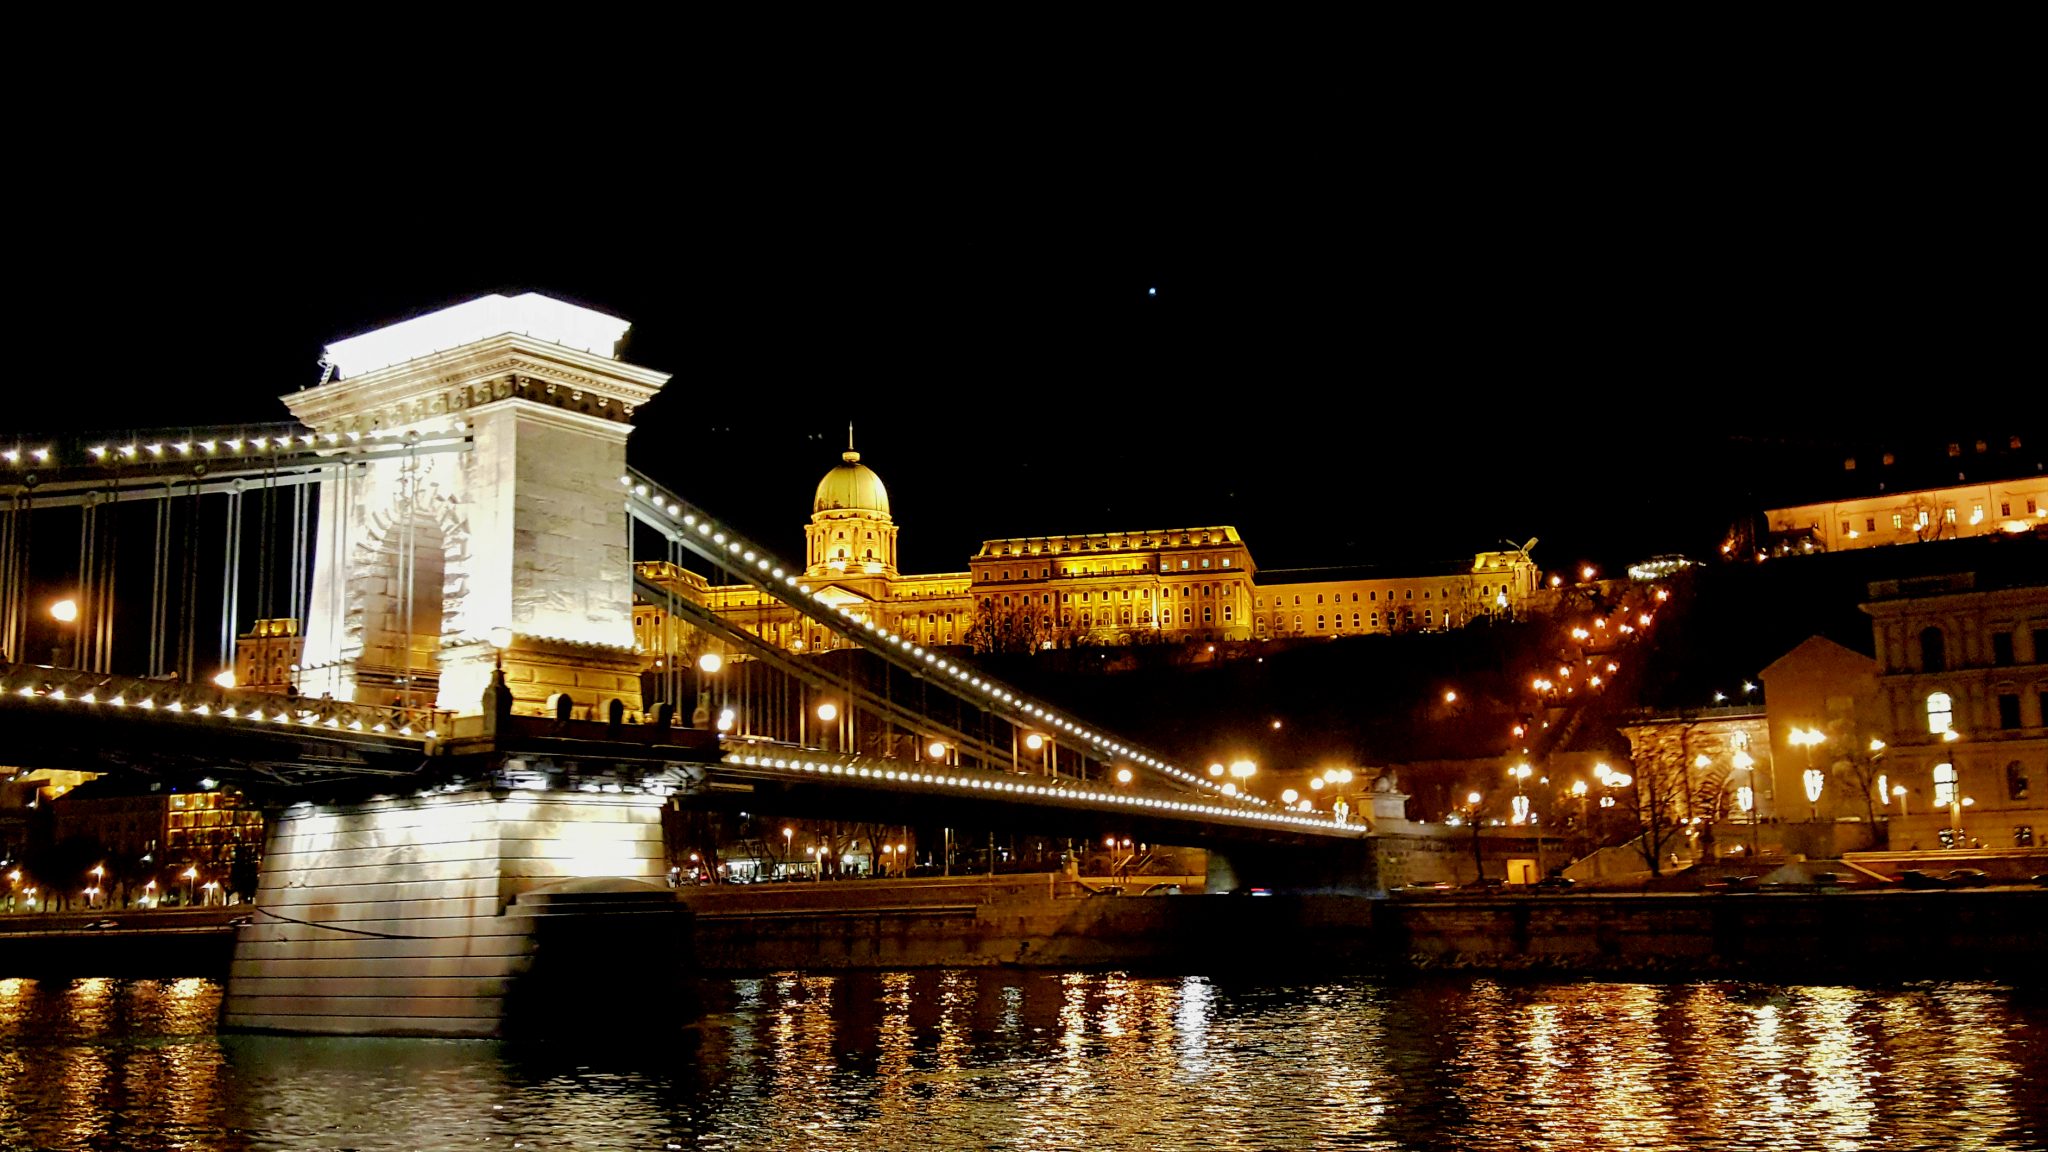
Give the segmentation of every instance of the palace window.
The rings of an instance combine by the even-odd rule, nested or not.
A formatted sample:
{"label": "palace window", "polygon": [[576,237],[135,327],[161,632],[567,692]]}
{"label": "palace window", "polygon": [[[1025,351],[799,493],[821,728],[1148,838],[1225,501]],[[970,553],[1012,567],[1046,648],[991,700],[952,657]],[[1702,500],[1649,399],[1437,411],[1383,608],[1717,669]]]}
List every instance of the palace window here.
{"label": "palace window", "polygon": [[1203,609],[1202,622],[1206,625],[1213,623],[1213,609],[1206,605]]}
{"label": "palace window", "polygon": [[1952,506],[1943,508],[1943,519],[1945,523],[1953,525],[1957,522],[1957,510]]}
{"label": "palace window", "polygon": [[1425,626],[1429,626],[1432,621],[1432,609],[1425,609],[1423,619]]}
{"label": "palace window", "polygon": [[1221,560],[1221,566],[1227,568],[1231,566],[1231,558],[1226,557]]}
{"label": "palace window", "polygon": [[1427,600],[1431,598],[1431,594],[1429,590],[1425,589],[1423,593],[1423,599]]}
{"label": "palace window", "polygon": [[1261,596],[1255,598],[1255,608],[1263,608],[1263,597]]}
{"label": "palace window", "polygon": [[2016,801],[2028,800],[2029,792],[2029,782],[2021,762],[2015,760],[2008,763],[2005,770],[2006,784],[2009,799]]}
{"label": "palace window", "polygon": [[1941,734],[1951,730],[1953,723],[1952,699],[1946,692],[1933,692],[1926,698],[1926,710],[1928,729],[1931,734]]}
{"label": "palace window", "polygon": [[1851,530],[1850,521],[1845,519],[1841,521],[1840,534],[1846,536]]}
{"label": "palace window", "polygon": [[1353,591],[1351,594],[1351,599],[1353,603],[1358,602],[1359,597],[1357,592]]}
{"label": "palace window", "polygon": [[1266,621],[1262,618],[1255,618],[1255,627],[1257,631],[1262,632],[1266,631]]}
{"label": "palace window", "polygon": [[1131,613],[1129,609],[1123,609],[1120,614],[1120,622],[1125,625],[1131,624]]}
{"label": "palace window", "polygon": [[1005,594],[1002,598],[1003,605],[1007,607],[1011,605],[1011,595]]}
{"label": "palace window", "polygon": [[1041,578],[1050,578],[1050,568],[1041,568]]}
{"label": "palace window", "polygon": [[1934,791],[1933,803],[1936,808],[1950,808],[1956,801],[1957,775],[1955,767],[1951,763],[1936,764],[1933,770]]}
{"label": "palace window", "polygon": [[1352,627],[1357,628],[1361,627],[1361,618],[1359,613],[1354,612],[1352,615]]}
{"label": "palace window", "polygon": [[1413,600],[1413,589],[1403,589],[1403,600]]}
{"label": "palace window", "polygon": [[1321,594],[1317,594],[1316,599],[1316,603],[1320,605],[1324,603],[1324,596]]}
{"label": "palace window", "polygon": [[1233,617],[1233,608],[1229,605],[1225,605],[1223,609],[1223,618],[1226,623],[1232,622]]}
{"label": "palace window", "polygon": [[1373,628],[1378,628],[1380,625],[1380,615],[1377,611],[1370,613],[1370,623]]}
{"label": "palace window", "polygon": [[1183,558],[1180,562],[1180,569],[1185,570],[1189,569],[1190,563],[1188,559]]}
{"label": "palace window", "polygon": [[1192,624],[1192,607],[1187,607],[1183,609],[1182,624]]}
{"label": "palace window", "polygon": [[1938,627],[1929,627],[1922,631],[1919,638],[1921,657],[1921,671],[1931,673],[1945,672],[1945,636]]}
{"label": "palace window", "polygon": [[1893,513],[1891,517],[1892,529],[1897,530],[1903,528],[1903,514],[1899,513]]}
{"label": "palace window", "polygon": [[1294,618],[1294,630],[1299,633],[1302,629],[1303,623],[1301,614],[1296,614]]}
{"label": "palace window", "polygon": [[2000,693],[1996,698],[2000,729],[2016,729],[2021,727],[2020,698],[2016,693]]}
{"label": "palace window", "polygon": [[1210,559],[1206,557],[1201,560],[1201,569],[1208,569],[1210,566]]}
{"label": "palace window", "polygon": [[1992,663],[1996,665],[2010,665],[2015,662],[2013,633],[2009,631],[1996,631],[1991,634]]}
{"label": "palace window", "polygon": [[1865,531],[1871,532],[1875,532],[1875,517],[1866,517],[1866,527]]}

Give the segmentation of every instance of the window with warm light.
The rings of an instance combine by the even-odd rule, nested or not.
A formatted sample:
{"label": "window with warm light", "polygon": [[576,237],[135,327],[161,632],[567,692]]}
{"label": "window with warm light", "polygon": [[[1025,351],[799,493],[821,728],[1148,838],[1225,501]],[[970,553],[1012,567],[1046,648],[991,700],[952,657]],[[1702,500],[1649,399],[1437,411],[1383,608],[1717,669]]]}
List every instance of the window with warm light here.
{"label": "window with warm light", "polygon": [[1957,785],[1957,773],[1953,764],[1943,763],[1935,766],[1933,770],[1934,790],[1933,804],[1937,807],[1948,807],[1954,805]]}
{"label": "window with warm light", "polygon": [[1928,731],[1933,734],[1941,734],[1952,730],[1953,724],[1952,698],[1946,692],[1934,692],[1927,697],[1926,704]]}

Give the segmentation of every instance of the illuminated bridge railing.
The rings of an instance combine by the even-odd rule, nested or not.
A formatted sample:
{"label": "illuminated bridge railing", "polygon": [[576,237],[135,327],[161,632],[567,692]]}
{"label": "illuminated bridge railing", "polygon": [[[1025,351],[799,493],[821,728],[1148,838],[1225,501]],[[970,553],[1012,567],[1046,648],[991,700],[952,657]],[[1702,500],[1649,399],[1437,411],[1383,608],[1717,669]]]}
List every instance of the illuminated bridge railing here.
{"label": "illuminated bridge railing", "polygon": [[778,778],[837,778],[866,787],[909,794],[968,796],[1016,800],[1021,803],[1231,825],[1339,838],[1361,838],[1370,831],[1364,822],[1351,823],[1323,814],[1257,809],[1235,804],[1213,802],[1196,794],[1105,786],[1081,781],[1021,775],[1001,771],[962,769],[844,756],[803,747],[757,740],[730,739],[720,742],[726,767],[747,769]]}
{"label": "illuminated bridge railing", "polygon": [[335,736],[370,736],[385,741],[423,741],[447,735],[452,713],[420,708],[369,705],[331,700],[314,700],[170,680],[140,678],[31,665],[0,664],[0,699],[11,705],[31,705],[74,710],[80,723],[89,723],[96,713],[119,711],[184,723],[313,730]]}

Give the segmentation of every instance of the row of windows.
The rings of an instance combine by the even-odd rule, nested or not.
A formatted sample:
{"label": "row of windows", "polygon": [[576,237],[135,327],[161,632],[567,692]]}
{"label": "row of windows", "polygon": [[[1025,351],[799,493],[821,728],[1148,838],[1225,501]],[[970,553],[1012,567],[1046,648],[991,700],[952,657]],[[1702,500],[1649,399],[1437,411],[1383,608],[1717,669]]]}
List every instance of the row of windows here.
{"label": "row of windows", "polygon": [[[1920,671],[1937,673],[1947,671],[1949,666],[1946,656],[1946,633],[1938,626],[1929,626],[1919,633]],[[2016,663],[2016,628],[2001,627],[1989,632],[1991,663],[1995,666],[2009,666]],[[2038,646],[2042,637],[2048,630],[2037,621],[2029,626],[2037,647],[2036,658],[2040,656]]]}
{"label": "row of windows", "polygon": [[[1947,693],[1938,691],[1928,694],[1925,706],[1929,734],[1946,734],[1954,729],[1953,698]],[[2016,691],[2000,691],[1995,696],[1999,727],[2006,730],[2022,728],[2021,695]],[[2037,690],[2037,706],[2041,713],[2043,723],[2048,725],[2048,691]]]}
{"label": "row of windows", "polygon": [[[1318,631],[1344,630],[1346,626],[1344,614],[1340,613],[1334,615],[1318,614],[1314,616],[1314,629]],[[1350,614],[1350,627],[1357,630],[1366,627],[1376,629],[1381,627],[1381,612]],[[1275,632],[1288,631],[1288,617],[1282,614],[1271,616],[1270,627]],[[1435,623],[1433,609],[1423,609],[1422,622],[1425,627],[1432,627]],[[1304,632],[1305,615],[1297,614],[1292,617],[1294,632]],[[1411,626],[1415,621],[1414,609],[1403,609],[1400,614],[1400,619]],[[1268,629],[1268,620],[1255,617],[1255,626],[1261,631]],[[1386,614],[1387,626],[1393,626],[1397,619],[1395,612],[1389,610]],[[1446,612],[1445,623],[1450,623],[1450,614]],[[1334,627],[1330,622],[1334,618]]]}
{"label": "row of windows", "polygon": [[[976,578],[985,581],[995,580],[1010,581],[1013,577],[1013,569],[994,570],[984,569],[976,574]],[[1204,557],[1199,559],[1199,570],[1210,570],[1214,561],[1214,567],[1226,569],[1234,567],[1231,557],[1214,558]],[[1062,566],[1059,573],[1062,577],[1098,574],[1098,570],[1092,567]],[[1152,571],[1149,563],[1141,562],[1134,566],[1118,566],[1112,569],[1102,569],[1101,572],[1134,571]],[[1178,571],[1196,571],[1193,558],[1180,558]],[[1026,580],[1032,579],[1031,569],[1016,569],[1015,579]],[[1053,576],[1051,567],[1040,567],[1038,579],[1049,579]],[[1163,566],[1162,571],[1172,570]]]}
{"label": "row of windows", "polygon": [[[1415,599],[1415,588],[1402,589],[1401,599],[1411,601]],[[1328,594],[1330,603],[1343,603],[1345,593],[1340,592]],[[1378,600],[1377,590],[1367,590],[1364,598],[1369,602]],[[1292,605],[1300,607],[1303,603],[1303,595],[1297,594],[1292,597]],[[1325,604],[1325,594],[1316,593],[1313,602],[1318,605]],[[1452,599],[1451,588],[1442,588],[1442,599]],[[1350,602],[1360,602],[1360,593],[1354,590],[1350,595]],[[1433,597],[1430,589],[1423,589],[1421,599],[1428,600]],[[1255,607],[1264,608],[1264,597],[1256,597]],[[1275,595],[1275,607],[1282,605],[1282,597]],[[1394,600],[1393,590],[1389,589],[1388,601]],[[1490,593],[1490,586],[1482,588],[1482,594]]]}

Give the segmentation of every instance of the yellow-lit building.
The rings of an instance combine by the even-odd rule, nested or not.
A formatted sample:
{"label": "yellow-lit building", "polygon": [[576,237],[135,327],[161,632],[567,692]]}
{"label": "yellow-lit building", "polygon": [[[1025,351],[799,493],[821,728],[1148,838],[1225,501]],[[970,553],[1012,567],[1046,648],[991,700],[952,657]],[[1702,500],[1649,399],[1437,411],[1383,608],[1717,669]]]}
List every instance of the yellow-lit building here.
{"label": "yellow-lit building", "polygon": [[2037,476],[2005,481],[1888,493],[1840,501],[1773,509],[1765,513],[1775,550],[1783,552],[1851,549],[1987,535],[2035,531],[2048,522],[2048,477]]}
{"label": "yellow-lit building", "polygon": [[[1519,551],[1479,553],[1469,567],[1404,577],[1317,570],[1274,573],[1286,579],[1261,582],[1249,548],[1233,526],[1215,526],[984,540],[963,572],[903,575],[897,568],[897,534],[885,486],[851,448],[818,485],[805,535],[805,578],[820,589],[820,602],[899,633],[922,646],[965,645],[980,650],[1020,651],[1080,644],[1110,645],[1340,635],[1456,627],[1482,614],[1515,612],[1538,587],[1536,569]],[[639,565],[640,575],[678,596],[708,605],[726,619],[789,651],[816,651],[841,644],[837,637],[751,585],[717,583],[663,561]],[[635,638],[644,653],[685,651],[689,645],[660,603],[635,605]]]}
{"label": "yellow-lit building", "polygon": [[282,693],[291,685],[302,658],[305,640],[301,633],[299,620],[295,618],[257,619],[249,632],[238,636],[236,644],[235,683],[237,687]]}

